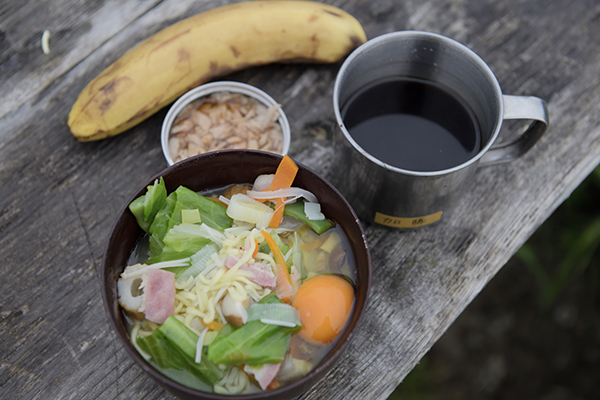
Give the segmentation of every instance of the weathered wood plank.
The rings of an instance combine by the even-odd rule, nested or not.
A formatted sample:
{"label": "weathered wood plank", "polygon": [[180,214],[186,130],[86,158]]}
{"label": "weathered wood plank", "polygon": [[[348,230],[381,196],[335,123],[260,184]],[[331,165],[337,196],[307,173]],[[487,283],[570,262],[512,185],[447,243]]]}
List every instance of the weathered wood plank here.
{"label": "weathered wood plank", "polygon": [[[2,49],[0,53],[0,63],[2,67],[0,77],[0,96],[4,99],[0,105],[0,118],[14,111],[26,101],[31,99],[39,92],[84,59],[98,47],[155,5],[158,1],[149,1],[140,3],[136,1],[76,2],[59,0],[55,1],[20,2],[6,2],[5,18],[0,23],[0,30],[2,37]],[[50,30],[50,54],[44,54],[41,45],[42,32]],[[137,39],[131,36],[130,40]]]}
{"label": "weathered wood plank", "polygon": [[[159,129],[166,109],[124,134],[105,141],[81,144],[72,139],[65,125],[67,114],[80,89],[96,74],[135,43],[174,20],[225,2],[162,1],[142,4],[128,1],[91,3],[47,2],[59,6],[4,5],[0,30],[5,33],[0,61],[1,80],[0,121],[0,273],[0,385],[3,398],[60,399],[148,399],[171,398],[138,368],[114,339],[101,304],[97,272],[107,234],[117,213],[143,181],[166,166],[160,150]],[[522,2],[517,0],[357,1],[329,1],[353,13],[364,25],[369,37],[399,29],[429,30],[451,36],[474,48],[491,66],[507,94],[534,94],[550,101],[551,130],[526,157],[511,164],[480,169],[455,214],[442,225],[405,233],[366,225],[374,265],[372,294],[365,319],[338,368],[301,398],[312,399],[385,399],[476,295],[533,232],[600,161],[600,81],[599,6],[593,0],[541,0]],[[292,126],[291,156],[328,176],[337,172],[331,161],[331,134],[335,125],[330,97],[338,65],[314,66],[285,65],[254,68],[227,77],[260,86],[283,104]],[[66,32],[59,42],[52,42],[54,62],[43,59],[37,41],[42,29]]]}

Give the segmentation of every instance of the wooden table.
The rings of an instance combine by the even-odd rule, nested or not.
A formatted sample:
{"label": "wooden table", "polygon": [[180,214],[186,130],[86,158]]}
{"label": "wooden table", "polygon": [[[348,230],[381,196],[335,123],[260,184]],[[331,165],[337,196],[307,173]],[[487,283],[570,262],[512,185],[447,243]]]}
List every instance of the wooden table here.
{"label": "wooden table", "polygon": [[[0,322],[0,397],[8,399],[154,399],[172,398],[139,369],[122,349],[108,325],[100,295],[98,270],[110,226],[124,203],[142,183],[166,166],[160,147],[159,131],[166,109],[120,136],[101,141],[80,144],[71,137],[66,125],[67,114],[80,90],[98,73],[136,43],[181,18],[230,2],[226,0],[113,0],[99,1],[43,0],[28,3],[4,0],[0,4]],[[473,48],[494,70],[505,93],[536,95],[549,101],[551,129],[525,157],[509,164],[479,169],[455,216],[436,226],[406,233],[365,224],[373,261],[373,284],[368,309],[356,337],[336,368],[301,398],[312,399],[386,399],[470,302],[545,219],[546,219],[600,161],[600,8],[596,0],[326,0],[358,17],[370,38],[395,30],[416,29],[445,34]],[[328,177],[336,168],[329,163],[333,125],[332,88],[340,64],[328,65],[275,65],[253,68],[226,77],[259,86],[282,104],[292,125],[291,156]],[[40,43],[43,30],[50,30],[50,55],[43,54]]]}

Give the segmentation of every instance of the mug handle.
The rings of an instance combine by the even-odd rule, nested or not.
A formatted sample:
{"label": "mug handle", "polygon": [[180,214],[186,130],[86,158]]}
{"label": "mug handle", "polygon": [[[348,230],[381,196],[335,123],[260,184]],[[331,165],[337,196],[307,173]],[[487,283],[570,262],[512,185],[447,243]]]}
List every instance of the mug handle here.
{"label": "mug handle", "polygon": [[547,105],[545,101],[539,98],[531,96],[525,96],[503,95],[504,109],[504,120],[517,119],[530,119],[534,120],[524,133],[511,143],[497,147],[493,147],[481,157],[479,166],[485,166],[494,165],[511,161],[525,154],[541,137],[547,130],[549,123],[549,114]]}

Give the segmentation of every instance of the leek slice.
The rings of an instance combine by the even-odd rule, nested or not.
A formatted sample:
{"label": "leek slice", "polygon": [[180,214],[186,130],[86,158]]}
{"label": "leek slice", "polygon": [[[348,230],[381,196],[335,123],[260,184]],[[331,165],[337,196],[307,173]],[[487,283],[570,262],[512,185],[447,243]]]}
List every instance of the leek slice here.
{"label": "leek slice", "polygon": [[190,258],[191,266],[187,269],[177,278],[176,283],[179,285],[186,283],[190,277],[195,279],[200,273],[204,271],[208,263],[212,259],[212,255],[218,253],[219,249],[216,245],[211,243],[205,246],[192,256]]}
{"label": "leek slice", "polygon": [[316,220],[324,220],[325,218],[324,214],[321,211],[321,207],[319,203],[308,202],[304,202],[304,210],[305,214],[309,220],[313,221]]}
{"label": "leek slice", "polygon": [[275,303],[263,304],[258,303],[251,306],[248,310],[248,321],[260,320],[264,324],[283,326],[292,328],[296,326],[301,326],[299,315],[299,311],[295,308],[287,304],[279,304]]}
{"label": "leek slice", "polygon": [[198,209],[182,209],[181,211],[181,215],[182,223],[187,223],[194,224],[202,222],[201,219],[200,213]]}
{"label": "leek slice", "polygon": [[313,193],[301,188],[295,187],[289,187],[291,188],[280,189],[272,191],[257,191],[255,190],[247,191],[247,195],[255,199],[270,199],[281,198],[285,199],[290,197],[295,198],[303,197],[309,201],[315,203],[318,201],[316,196]]}
{"label": "leek slice", "polygon": [[274,212],[270,207],[251,198],[243,194],[236,194],[231,197],[229,205],[227,209],[227,215],[234,220],[255,224],[257,228],[261,229],[267,227],[269,224]]}

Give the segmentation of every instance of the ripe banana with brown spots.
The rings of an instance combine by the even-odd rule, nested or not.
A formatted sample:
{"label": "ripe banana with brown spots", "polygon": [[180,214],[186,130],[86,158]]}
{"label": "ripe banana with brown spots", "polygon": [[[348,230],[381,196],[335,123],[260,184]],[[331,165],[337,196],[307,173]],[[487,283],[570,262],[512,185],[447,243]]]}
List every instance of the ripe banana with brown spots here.
{"label": "ripe banana with brown spots", "polygon": [[192,88],[222,75],[248,67],[277,62],[304,62],[327,63],[338,61],[355,48],[367,40],[362,26],[354,17],[338,8],[313,1],[273,1],[267,0],[237,3],[209,10],[176,23],[140,43],[107,68],[87,85],[79,95],[68,116],[68,125],[74,137],[81,141],[91,141],[117,135],[144,120]]}

